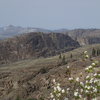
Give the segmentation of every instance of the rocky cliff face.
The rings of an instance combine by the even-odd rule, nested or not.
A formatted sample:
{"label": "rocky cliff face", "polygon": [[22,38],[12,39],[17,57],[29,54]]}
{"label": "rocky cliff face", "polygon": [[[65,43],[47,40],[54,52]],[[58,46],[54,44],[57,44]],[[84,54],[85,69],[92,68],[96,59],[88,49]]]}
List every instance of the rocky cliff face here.
{"label": "rocky cliff face", "polygon": [[100,43],[100,29],[76,29],[74,30],[70,30],[72,31],[64,32],[67,34],[75,40],[79,42],[81,46],[82,45],[92,44],[96,44]]}
{"label": "rocky cliff face", "polygon": [[18,36],[17,36],[13,38],[1,41],[0,44],[0,63],[7,63],[16,61],[24,59],[40,57],[42,56],[43,57],[52,56],[57,54],[58,53],[71,50],[75,48],[79,47],[79,43],[74,40],[67,35],[58,33],[52,33],[48,34],[40,33],[41,32],[35,33],[34,32],[32,33],[25,34]]}

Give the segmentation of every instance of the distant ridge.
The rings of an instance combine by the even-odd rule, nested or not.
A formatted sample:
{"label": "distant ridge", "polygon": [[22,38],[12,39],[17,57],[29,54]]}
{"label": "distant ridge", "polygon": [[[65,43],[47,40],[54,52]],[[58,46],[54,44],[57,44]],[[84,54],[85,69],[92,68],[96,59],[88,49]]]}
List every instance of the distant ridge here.
{"label": "distant ridge", "polygon": [[6,39],[7,38],[11,38],[11,37],[26,33],[35,32],[43,32],[44,34],[53,33],[62,33],[66,34],[76,41],[80,43],[79,44],[82,46],[84,45],[93,44],[100,43],[100,29],[94,29],[96,28],[92,29],[94,28],[90,29],[75,29],[71,30],[65,29],[61,28],[63,29],[53,30],[51,30],[39,28],[35,28],[29,27],[26,28],[18,26],[8,25],[8,26],[0,28],[0,40]]}
{"label": "distant ridge", "polygon": [[92,44],[96,44],[100,43],[100,29],[73,29],[75,30],[71,30],[67,32],[64,33],[68,35],[76,41],[78,41],[81,46]]}
{"label": "distant ridge", "polygon": [[27,27],[27,28],[22,27],[18,26],[9,25],[5,27],[1,27],[0,30],[0,39],[3,39],[12,37],[20,34],[34,32],[43,32],[48,33],[53,31],[51,31],[46,29],[38,28]]}

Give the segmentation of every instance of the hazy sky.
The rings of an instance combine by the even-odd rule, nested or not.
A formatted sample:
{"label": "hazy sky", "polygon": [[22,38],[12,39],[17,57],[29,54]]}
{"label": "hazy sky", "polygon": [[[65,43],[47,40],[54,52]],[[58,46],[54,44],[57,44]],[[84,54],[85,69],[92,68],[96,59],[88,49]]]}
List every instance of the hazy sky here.
{"label": "hazy sky", "polygon": [[41,28],[54,29],[65,28],[69,29],[76,28],[100,28],[100,0],[0,0],[0,27],[5,26],[10,24],[18,26],[22,26],[26,27],[28,26]]}

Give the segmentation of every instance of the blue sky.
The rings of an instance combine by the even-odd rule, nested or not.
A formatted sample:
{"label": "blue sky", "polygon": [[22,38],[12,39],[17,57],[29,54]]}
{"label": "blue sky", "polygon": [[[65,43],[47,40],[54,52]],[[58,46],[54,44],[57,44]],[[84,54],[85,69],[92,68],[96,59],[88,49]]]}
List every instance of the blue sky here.
{"label": "blue sky", "polygon": [[30,27],[34,27],[51,29],[55,29],[64,28],[68,29],[81,28],[100,28],[100,0],[0,0],[0,27],[9,25],[10,24],[17,26]]}

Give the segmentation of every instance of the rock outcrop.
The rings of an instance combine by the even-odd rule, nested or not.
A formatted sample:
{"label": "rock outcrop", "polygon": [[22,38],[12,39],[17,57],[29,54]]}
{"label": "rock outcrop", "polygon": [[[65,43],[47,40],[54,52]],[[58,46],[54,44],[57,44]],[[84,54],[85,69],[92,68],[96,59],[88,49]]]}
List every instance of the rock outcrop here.
{"label": "rock outcrop", "polygon": [[71,30],[66,32],[64,32],[76,41],[78,41],[81,46],[86,45],[92,44],[96,44],[100,43],[100,29],[74,29],[76,30]]}
{"label": "rock outcrop", "polygon": [[38,33],[34,32],[33,33],[23,34],[19,36],[14,37],[14,38],[7,39],[0,42],[0,63],[2,64],[4,63],[8,63],[24,59],[40,57],[44,57],[53,56],[61,52],[67,51],[71,50],[80,46],[79,43],[74,40],[67,35],[66,34],[56,33],[52,33],[46,34],[39,32]]}

